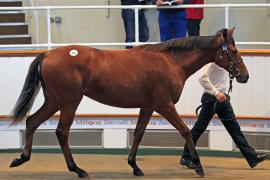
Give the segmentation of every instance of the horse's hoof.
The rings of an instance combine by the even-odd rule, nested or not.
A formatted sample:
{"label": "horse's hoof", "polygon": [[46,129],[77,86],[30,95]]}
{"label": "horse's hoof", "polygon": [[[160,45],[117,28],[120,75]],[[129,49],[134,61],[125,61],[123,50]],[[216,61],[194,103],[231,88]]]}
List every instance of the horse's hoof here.
{"label": "horse's hoof", "polygon": [[204,174],[203,168],[200,166],[201,167],[196,167],[195,170],[196,174],[200,176],[202,179],[205,175]]}
{"label": "horse's hoof", "polygon": [[81,171],[77,172],[79,178],[89,178],[89,175],[83,170],[79,170]]}
{"label": "horse's hoof", "polygon": [[19,159],[18,158],[14,159],[10,165],[10,167],[15,167],[19,166],[24,163],[30,160],[30,157],[28,157],[23,154],[22,153]]}
{"label": "horse's hoof", "polygon": [[16,159],[13,160],[9,167],[10,167],[10,168],[19,166],[24,163],[21,159],[16,158]]}
{"label": "horse's hoof", "polygon": [[89,175],[86,173],[81,173],[77,175],[79,176],[77,177],[82,178],[89,178]]}
{"label": "horse's hoof", "polygon": [[134,170],[133,173],[135,176],[144,176],[144,173],[140,170]]}

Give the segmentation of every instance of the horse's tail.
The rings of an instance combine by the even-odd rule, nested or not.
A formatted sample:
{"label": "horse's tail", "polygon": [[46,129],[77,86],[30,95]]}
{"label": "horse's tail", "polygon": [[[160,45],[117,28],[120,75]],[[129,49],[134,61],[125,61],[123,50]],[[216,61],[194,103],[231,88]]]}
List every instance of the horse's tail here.
{"label": "horse's tail", "polygon": [[40,89],[41,83],[40,84],[41,77],[40,70],[41,64],[43,61],[45,57],[46,53],[41,53],[43,54],[39,54],[31,64],[29,68],[28,73],[25,80],[23,88],[14,108],[11,115],[12,121],[11,125],[21,122],[28,113],[30,110],[34,102],[35,98],[38,93]]}

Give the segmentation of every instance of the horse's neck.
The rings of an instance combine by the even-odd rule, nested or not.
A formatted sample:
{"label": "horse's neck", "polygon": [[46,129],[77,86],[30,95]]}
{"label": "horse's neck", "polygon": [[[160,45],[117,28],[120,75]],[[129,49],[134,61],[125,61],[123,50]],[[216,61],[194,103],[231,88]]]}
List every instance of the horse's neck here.
{"label": "horse's neck", "polygon": [[203,67],[205,65],[213,61],[214,59],[213,55],[214,53],[209,50],[210,51],[204,50],[192,50],[194,51],[187,52],[182,55],[178,56],[177,61],[177,63],[182,70],[183,71],[185,72],[186,79]]}

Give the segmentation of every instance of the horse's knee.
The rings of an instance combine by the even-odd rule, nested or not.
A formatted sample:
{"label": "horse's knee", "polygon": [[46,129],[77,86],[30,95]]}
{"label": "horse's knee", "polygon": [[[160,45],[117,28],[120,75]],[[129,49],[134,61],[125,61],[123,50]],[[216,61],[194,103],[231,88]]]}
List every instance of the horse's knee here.
{"label": "horse's knee", "polygon": [[61,138],[63,133],[62,130],[58,129],[56,129],[55,133],[59,140],[59,138]]}
{"label": "horse's knee", "polygon": [[136,135],[138,131],[136,128],[134,132],[133,131],[133,136],[137,136]]}
{"label": "horse's knee", "polygon": [[60,143],[61,144],[65,143],[68,139],[68,135],[64,132],[65,131],[61,129],[57,129],[56,132],[55,132],[58,139]]}

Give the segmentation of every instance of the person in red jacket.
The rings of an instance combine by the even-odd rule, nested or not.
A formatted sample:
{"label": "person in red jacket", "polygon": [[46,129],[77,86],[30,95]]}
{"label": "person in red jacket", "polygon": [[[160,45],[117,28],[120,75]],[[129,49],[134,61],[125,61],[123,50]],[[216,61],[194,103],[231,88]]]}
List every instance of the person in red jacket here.
{"label": "person in red jacket", "polygon": [[[200,34],[200,25],[202,18],[203,20],[204,15],[203,8],[187,8],[186,10],[187,20],[187,24],[188,36],[199,36]],[[204,4],[204,0],[192,0],[191,4]]]}

